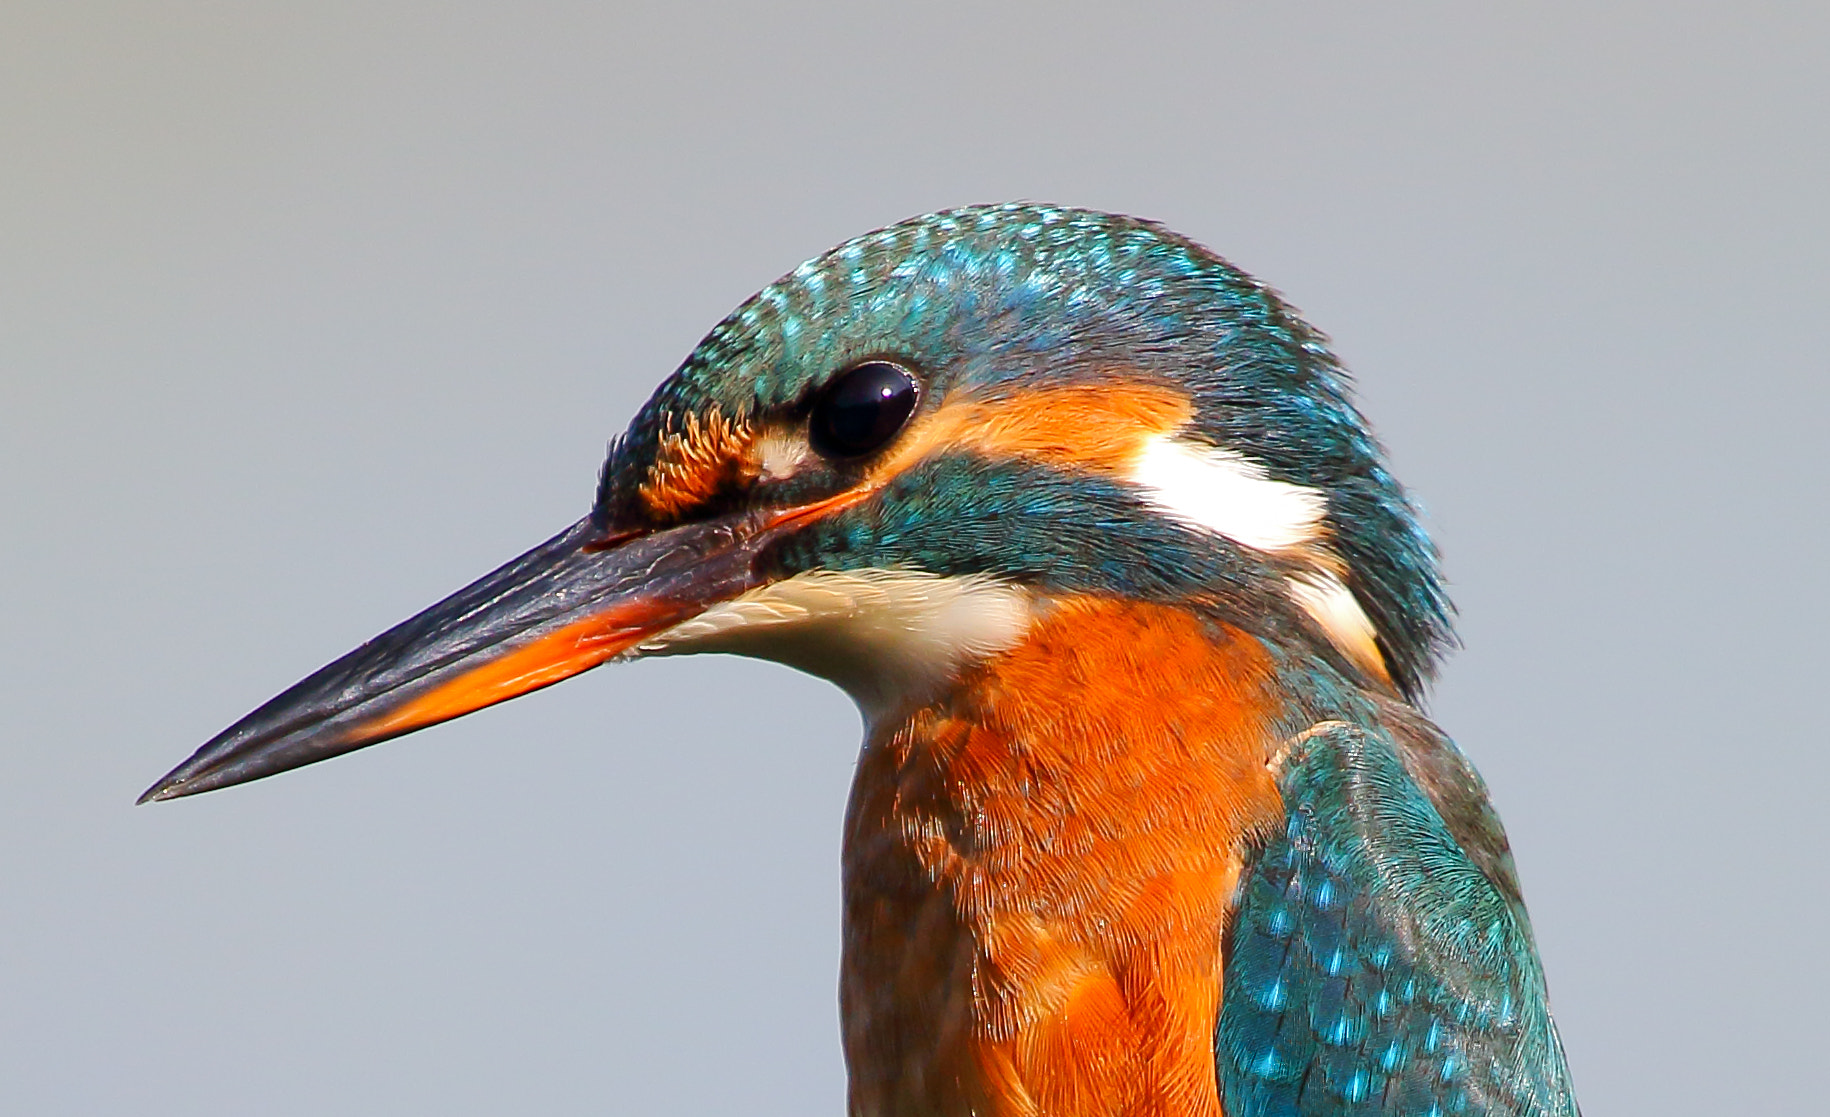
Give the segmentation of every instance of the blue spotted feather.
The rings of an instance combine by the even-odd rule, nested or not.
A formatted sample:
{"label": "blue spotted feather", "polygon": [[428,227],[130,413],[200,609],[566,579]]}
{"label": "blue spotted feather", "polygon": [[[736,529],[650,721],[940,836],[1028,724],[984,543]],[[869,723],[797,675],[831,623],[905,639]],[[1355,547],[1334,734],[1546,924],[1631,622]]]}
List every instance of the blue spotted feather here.
{"label": "blue spotted feather", "polygon": [[[1223,1005],[1215,1036],[1217,1072],[1228,1117],[1340,1117],[1351,1114],[1408,1114],[1420,1117],[1574,1117],[1578,1112],[1526,918],[1506,858],[1485,869],[1454,834],[1391,732],[1328,721],[1300,737],[1281,760],[1278,782],[1288,811],[1284,828],[1258,852],[1245,874],[1226,950]],[[1438,739],[1408,742],[1410,752],[1454,747]]]}

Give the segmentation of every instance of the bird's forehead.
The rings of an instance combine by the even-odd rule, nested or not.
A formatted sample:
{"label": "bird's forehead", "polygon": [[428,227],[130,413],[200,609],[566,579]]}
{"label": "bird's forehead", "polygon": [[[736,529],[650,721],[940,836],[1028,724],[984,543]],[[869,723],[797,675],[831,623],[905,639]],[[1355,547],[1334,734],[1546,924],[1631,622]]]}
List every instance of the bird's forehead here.
{"label": "bird's forehead", "polygon": [[[916,365],[936,393],[1029,378],[1068,379],[1122,359],[1147,361],[1175,338],[1189,336],[1189,313],[1200,301],[1186,283],[1225,266],[1189,242],[1137,219],[1046,206],[1015,204],[944,212],[900,223],[848,241],[764,288],[715,327],[634,418],[624,444],[632,460],[647,460],[688,415],[743,421],[796,405],[838,371],[871,356],[893,356]],[[1256,289],[1238,273],[1224,269],[1245,294]]]}

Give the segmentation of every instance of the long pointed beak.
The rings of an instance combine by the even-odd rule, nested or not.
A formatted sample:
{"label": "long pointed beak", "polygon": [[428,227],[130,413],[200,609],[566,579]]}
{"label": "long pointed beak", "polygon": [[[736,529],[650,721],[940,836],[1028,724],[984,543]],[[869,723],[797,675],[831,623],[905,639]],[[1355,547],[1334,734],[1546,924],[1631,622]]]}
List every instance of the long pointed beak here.
{"label": "long pointed beak", "polygon": [[583,521],[312,674],[217,735],[147,791],[139,802],[176,798],[246,782],[349,752],[539,689],[594,667],[757,583],[752,561],[768,535],[768,521],[754,516],[735,516],[669,529],[606,547],[601,529]]}

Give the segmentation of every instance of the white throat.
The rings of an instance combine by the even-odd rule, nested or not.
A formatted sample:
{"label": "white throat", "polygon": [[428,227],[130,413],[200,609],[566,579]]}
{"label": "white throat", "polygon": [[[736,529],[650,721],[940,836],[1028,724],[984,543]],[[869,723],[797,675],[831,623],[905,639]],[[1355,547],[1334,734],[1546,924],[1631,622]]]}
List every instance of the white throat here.
{"label": "white throat", "polygon": [[638,656],[722,651],[780,662],[834,682],[849,693],[870,725],[891,712],[932,697],[966,666],[1015,645],[1027,631],[1037,606],[1032,594],[999,579],[982,575],[950,577],[897,569],[868,569],[853,571],[809,571],[751,591],[661,633],[634,650]]}

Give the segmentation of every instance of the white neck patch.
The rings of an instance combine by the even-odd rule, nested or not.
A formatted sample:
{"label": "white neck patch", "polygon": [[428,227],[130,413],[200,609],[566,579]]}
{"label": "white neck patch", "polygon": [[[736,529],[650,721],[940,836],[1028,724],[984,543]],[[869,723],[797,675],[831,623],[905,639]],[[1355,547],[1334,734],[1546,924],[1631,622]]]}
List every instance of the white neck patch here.
{"label": "white neck patch", "polygon": [[1387,672],[1376,644],[1374,627],[1337,572],[1329,568],[1326,546],[1326,496],[1316,489],[1271,478],[1263,464],[1236,452],[1165,433],[1146,438],[1128,479],[1144,490],[1146,501],[1166,515],[1191,526],[1216,533],[1244,546],[1285,557],[1309,557],[1311,568],[1285,578],[1292,599],[1309,614],[1344,654],[1379,678]]}
{"label": "white neck patch", "polygon": [[1317,570],[1289,576],[1286,580],[1292,598],[1310,614],[1341,652],[1375,677],[1384,677],[1388,674],[1383,655],[1378,648],[1375,629],[1348,587],[1332,572]]}
{"label": "white neck patch", "polygon": [[722,651],[780,662],[834,682],[850,693],[868,722],[937,693],[962,667],[1015,645],[1027,631],[1037,606],[1031,594],[1000,579],[982,575],[950,577],[893,568],[849,571],[812,570],[753,590],[659,634],[633,651],[640,656]]}
{"label": "white neck patch", "polygon": [[1189,525],[1217,533],[1253,549],[1277,553],[1319,539],[1326,508],[1325,497],[1315,489],[1272,479],[1263,465],[1239,453],[1160,433],[1147,438],[1128,479],[1145,490],[1147,501],[1162,512]]}

